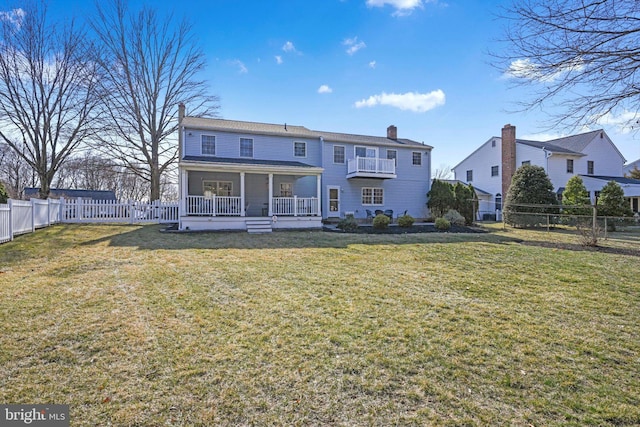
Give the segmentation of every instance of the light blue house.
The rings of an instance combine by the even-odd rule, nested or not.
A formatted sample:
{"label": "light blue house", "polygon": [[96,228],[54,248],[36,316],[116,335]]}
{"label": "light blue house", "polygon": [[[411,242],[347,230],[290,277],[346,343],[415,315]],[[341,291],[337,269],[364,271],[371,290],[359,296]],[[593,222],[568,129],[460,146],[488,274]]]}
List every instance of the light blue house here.
{"label": "light blue house", "polygon": [[430,161],[432,147],[412,140],[397,138],[396,126],[389,126],[386,137],[355,135],[311,130],[298,126],[188,117],[181,106],[179,140],[180,230],[207,230],[244,229],[251,231],[269,231],[274,228],[321,228],[323,219],[340,218],[352,213],[357,219],[365,219],[379,211],[393,210],[394,218],[406,212],[417,218],[427,217],[426,195],[430,187]]}

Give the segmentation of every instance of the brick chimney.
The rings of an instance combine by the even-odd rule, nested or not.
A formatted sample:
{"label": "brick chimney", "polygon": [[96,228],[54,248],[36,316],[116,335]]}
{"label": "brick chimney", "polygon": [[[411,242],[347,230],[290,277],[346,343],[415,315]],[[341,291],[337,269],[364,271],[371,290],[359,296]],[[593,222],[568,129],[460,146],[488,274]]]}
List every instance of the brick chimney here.
{"label": "brick chimney", "polygon": [[182,157],[182,150],[184,142],[183,140],[184,138],[182,124],[182,122],[185,116],[185,103],[180,102],[178,106],[178,147],[179,159],[183,158]]}
{"label": "brick chimney", "polygon": [[390,125],[387,129],[387,137],[388,139],[397,140],[397,127],[393,125]]}
{"label": "brick chimney", "polygon": [[502,129],[501,156],[502,154],[502,194],[503,200],[505,200],[511,181],[516,169],[516,127],[509,124],[506,124]]}

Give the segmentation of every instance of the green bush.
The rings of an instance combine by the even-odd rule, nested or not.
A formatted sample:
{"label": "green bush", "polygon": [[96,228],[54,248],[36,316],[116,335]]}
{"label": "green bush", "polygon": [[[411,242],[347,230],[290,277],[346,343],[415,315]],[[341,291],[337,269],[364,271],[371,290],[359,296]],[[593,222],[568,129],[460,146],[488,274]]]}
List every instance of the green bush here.
{"label": "green bush", "polygon": [[459,213],[458,211],[451,209],[447,211],[447,213],[442,217],[445,219],[452,225],[456,225],[463,226],[466,224],[466,220],[464,216]]}
{"label": "green bush", "polygon": [[440,231],[446,231],[450,229],[451,228],[451,224],[447,219],[440,217],[442,218],[437,218],[435,222],[435,228]]}
{"label": "green bush", "polygon": [[411,215],[406,214],[398,218],[398,224],[400,227],[407,228],[411,227],[414,224],[415,220]]}
{"label": "green bush", "polygon": [[0,182],[0,204],[6,204],[9,198],[8,194],[2,182]]}
{"label": "green bush", "polygon": [[349,214],[345,218],[340,220],[337,225],[337,228],[347,232],[351,232],[356,230],[358,228],[358,224],[354,216]]}
{"label": "green bush", "polygon": [[373,220],[373,227],[377,229],[386,229],[391,221],[390,218],[383,214],[378,214]]}

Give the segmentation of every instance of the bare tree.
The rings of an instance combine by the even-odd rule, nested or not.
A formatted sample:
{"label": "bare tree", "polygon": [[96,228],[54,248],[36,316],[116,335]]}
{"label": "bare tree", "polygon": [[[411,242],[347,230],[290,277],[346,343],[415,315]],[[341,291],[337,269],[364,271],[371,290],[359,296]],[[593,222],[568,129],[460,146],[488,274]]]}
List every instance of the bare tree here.
{"label": "bare tree", "polygon": [[[36,187],[38,183],[37,177],[34,171],[22,156],[20,156],[10,147],[4,143],[0,143],[0,179],[5,185],[5,187],[11,198],[20,199],[24,196],[24,187]],[[15,142],[16,146],[20,146],[20,142]]]}
{"label": "bare tree", "polygon": [[90,22],[102,46],[104,56],[100,64],[107,75],[103,83],[108,95],[104,98],[110,117],[111,131],[102,141],[103,146],[108,148],[130,171],[150,183],[150,200],[160,199],[161,176],[177,159],[178,103],[183,102],[191,108],[190,115],[212,115],[217,108],[217,98],[208,94],[205,82],[198,79],[198,75],[205,67],[205,58],[195,41],[188,22],[174,23],[170,15],[163,20],[159,19],[155,10],[146,7],[136,14],[128,11],[124,0],[112,0],[105,6],[98,4],[96,17]]}
{"label": "bare tree", "polygon": [[628,126],[637,126],[640,103],[640,83],[637,74],[640,55],[640,2],[632,0],[514,0],[503,16],[507,24],[504,50],[498,54],[494,53],[495,63],[507,76],[513,78],[517,85],[522,85],[531,89],[531,96],[520,104],[525,109],[541,108],[553,118],[552,126],[562,125],[572,128],[590,124],[612,122]]}
{"label": "bare tree", "polygon": [[85,34],[71,23],[67,24],[49,24],[46,4],[33,2],[24,9],[17,9],[0,15],[0,141],[6,144],[36,172],[40,186],[40,198],[48,197],[51,183],[60,167],[82,142],[95,136],[98,104],[96,64],[92,54],[94,50],[86,41]]}
{"label": "bare tree", "polygon": [[450,166],[445,164],[440,164],[440,166],[434,170],[433,171],[432,175],[432,179],[442,180],[446,180],[453,179],[453,174],[452,170]]}

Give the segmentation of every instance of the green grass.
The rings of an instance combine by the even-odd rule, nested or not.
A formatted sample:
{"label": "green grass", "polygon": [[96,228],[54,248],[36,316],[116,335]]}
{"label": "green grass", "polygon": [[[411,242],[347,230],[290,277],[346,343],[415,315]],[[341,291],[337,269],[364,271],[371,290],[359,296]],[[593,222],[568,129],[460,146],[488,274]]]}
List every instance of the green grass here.
{"label": "green grass", "polygon": [[69,403],[73,426],[345,425],[534,425],[615,426],[640,424],[640,233],[612,233],[599,250],[585,250],[572,233],[493,229],[487,234],[355,235],[317,232],[286,232],[255,236],[244,233],[204,234],[164,234],[155,226],[117,226],[60,225],[22,236],[0,248],[0,403]]}

